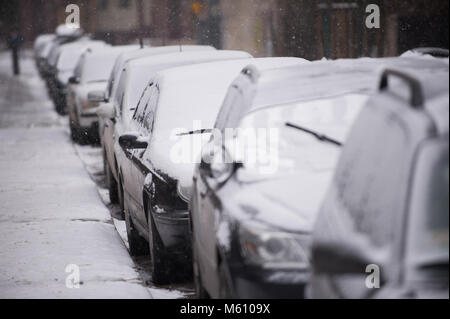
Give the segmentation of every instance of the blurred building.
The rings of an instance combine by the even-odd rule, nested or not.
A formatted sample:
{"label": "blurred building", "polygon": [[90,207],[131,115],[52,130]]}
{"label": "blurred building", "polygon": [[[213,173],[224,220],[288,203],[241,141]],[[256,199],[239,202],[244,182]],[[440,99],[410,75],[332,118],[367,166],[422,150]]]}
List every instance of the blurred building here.
{"label": "blurred building", "polygon": [[[448,14],[449,0],[279,0],[203,0],[204,12],[221,13],[216,19],[221,25],[220,44],[227,49],[245,49],[256,56],[287,55],[303,57],[308,59],[357,57],[364,56],[395,56],[411,48],[429,46],[449,48]],[[376,4],[380,9],[380,29],[369,29],[366,25],[366,18],[370,15],[365,11],[370,4]]]}
{"label": "blurred building", "polygon": [[[114,44],[135,42],[139,37],[143,37],[147,43],[154,45],[185,43],[211,44],[218,48],[246,50],[256,56],[297,56],[309,59],[354,57],[365,56],[393,56],[415,47],[426,46],[448,47],[449,38],[448,25],[449,0],[228,0],[0,0],[8,7],[0,12],[1,32],[15,21],[21,28],[26,40],[32,41],[38,34],[52,32],[58,24],[64,23],[66,17],[65,8],[70,3],[79,4],[81,11],[81,25],[88,32],[99,38]],[[377,4],[380,9],[380,29],[370,29],[366,27],[366,19],[369,14],[365,10],[369,4]]]}
{"label": "blurred building", "polygon": [[[425,46],[444,47],[449,47],[448,15],[449,2],[445,0],[361,0],[357,1],[343,0],[339,1],[321,0],[278,0],[280,8],[284,8],[281,15],[281,20],[284,24],[281,36],[284,42],[284,47],[280,53],[305,57],[311,59],[315,59],[323,57],[334,58],[370,56],[394,56],[412,48]],[[365,11],[370,4],[376,4],[380,9],[380,29],[370,29],[366,27],[366,18],[370,15]]]}

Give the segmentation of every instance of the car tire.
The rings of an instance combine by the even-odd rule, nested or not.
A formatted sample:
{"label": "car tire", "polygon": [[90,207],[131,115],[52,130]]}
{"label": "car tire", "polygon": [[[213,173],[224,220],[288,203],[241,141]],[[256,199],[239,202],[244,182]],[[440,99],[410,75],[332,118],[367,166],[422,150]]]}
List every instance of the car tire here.
{"label": "car tire", "polygon": [[109,192],[109,198],[111,203],[114,204],[118,204],[119,202],[119,192],[117,183],[114,177],[111,169],[107,160],[105,158],[105,160],[106,181]]}
{"label": "car tire", "polygon": [[118,192],[118,202],[120,209],[120,215],[121,220],[125,220],[125,209],[124,196],[124,192],[122,183],[120,178],[119,177]]}
{"label": "car tire", "polygon": [[230,299],[232,298],[231,289],[228,280],[227,271],[224,263],[223,262],[220,264],[219,271],[220,284],[219,293],[219,298],[222,299]]}
{"label": "car tire", "polygon": [[127,209],[125,209],[125,213],[126,229],[128,238],[129,250],[130,254],[132,257],[148,255],[149,253],[148,249],[148,245],[145,239],[139,235],[137,231],[134,227],[131,217],[129,214]]}
{"label": "car tire", "polygon": [[165,248],[163,244],[154,222],[153,218],[150,212],[149,221],[149,247],[151,259],[152,277],[153,284],[162,285],[170,284],[173,278],[173,271],[166,253]]}

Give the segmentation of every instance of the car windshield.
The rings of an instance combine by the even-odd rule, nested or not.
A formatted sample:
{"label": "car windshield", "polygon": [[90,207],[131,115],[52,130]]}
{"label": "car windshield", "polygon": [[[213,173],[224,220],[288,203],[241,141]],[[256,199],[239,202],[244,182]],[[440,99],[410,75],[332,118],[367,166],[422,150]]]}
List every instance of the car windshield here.
{"label": "car windshield", "polygon": [[[239,146],[237,151],[231,151],[233,157],[237,160],[244,163],[245,170],[250,176],[255,174],[259,175],[288,174],[296,172],[313,172],[329,171],[335,168],[341,149],[333,143],[322,143],[313,134],[308,134],[293,127],[304,127],[319,134],[344,143],[352,124],[368,99],[368,95],[356,94],[350,94],[330,98],[307,101],[261,109],[251,113],[244,117],[237,132],[237,139]],[[293,125],[285,125],[289,122]]]}
{"label": "car windshield", "polygon": [[412,195],[409,225],[409,237],[407,249],[408,262],[418,268],[424,267],[448,265],[449,257],[449,156],[448,135],[446,140],[429,142],[423,149],[419,157],[412,190]]}
{"label": "car windshield", "polygon": [[84,48],[72,48],[74,49],[69,49],[63,50],[59,57],[57,65],[57,69],[61,71],[69,71],[74,70],[77,64],[79,59],[82,55],[84,50]]}
{"label": "car windshield", "polygon": [[82,79],[82,83],[103,82],[107,82],[110,77],[112,69],[114,65],[117,56],[112,54],[106,54],[104,55],[99,55],[87,57],[83,70]]}

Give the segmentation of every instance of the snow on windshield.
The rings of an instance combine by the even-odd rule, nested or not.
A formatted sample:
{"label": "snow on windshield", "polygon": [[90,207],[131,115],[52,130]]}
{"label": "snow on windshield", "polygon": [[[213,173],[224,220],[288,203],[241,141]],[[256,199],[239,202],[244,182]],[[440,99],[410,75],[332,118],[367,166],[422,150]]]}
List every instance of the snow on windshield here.
{"label": "snow on windshield", "polygon": [[370,96],[361,94],[348,94],[326,99],[306,101],[285,105],[265,108],[251,113],[244,117],[237,132],[239,145],[235,150],[234,156],[248,167],[258,169],[261,173],[261,165],[269,165],[267,173],[283,173],[301,170],[314,172],[333,169],[336,164],[337,158],[336,145],[325,141],[320,141],[313,135],[292,127],[288,127],[287,124],[292,124],[344,143],[353,123]]}
{"label": "snow on windshield", "polygon": [[85,63],[83,70],[82,77],[82,83],[102,82],[106,82],[109,78],[113,67],[117,57],[119,53],[105,53],[103,54],[87,55]]}

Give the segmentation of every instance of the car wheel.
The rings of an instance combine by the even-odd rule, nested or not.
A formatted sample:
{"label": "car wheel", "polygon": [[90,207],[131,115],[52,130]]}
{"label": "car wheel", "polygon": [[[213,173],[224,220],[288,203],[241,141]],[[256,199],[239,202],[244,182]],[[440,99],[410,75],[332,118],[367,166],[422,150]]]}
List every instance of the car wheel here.
{"label": "car wheel", "polygon": [[132,220],[129,214],[127,209],[126,208],[125,213],[126,228],[128,239],[130,255],[134,257],[135,256],[139,256],[148,255],[149,251],[148,250],[148,245],[145,239],[141,237],[137,231],[134,227]]}
{"label": "car wheel", "polygon": [[226,268],[224,263],[222,262],[219,268],[220,285],[219,296],[220,299],[231,299],[231,289],[229,284],[228,279]]}
{"label": "car wheel", "polygon": [[160,285],[165,285],[171,283],[173,276],[172,272],[172,268],[169,261],[163,244],[154,222],[153,218],[150,212],[149,221],[149,232],[150,230],[149,238],[149,245],[151,258],[151,262],[153,283]]}
{"label": "car wheel", "polygon": [[109,197],[112,204],[118,204],[119,202],[119,193],[117,183],[114,177],[108,162],[109,161],[105,160],[106,161],[105,165],[106,175],[106,182],[108,187],[109,193]]}
{"label": "car wheel", "polygon": [[125,220],[125,208],[124,197],[124,193],[122,183],[120,179],[119,178],[118,193],[118,202],[120,209],[120,216],[122,220]]}

